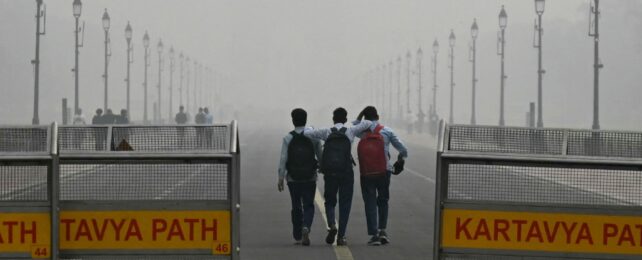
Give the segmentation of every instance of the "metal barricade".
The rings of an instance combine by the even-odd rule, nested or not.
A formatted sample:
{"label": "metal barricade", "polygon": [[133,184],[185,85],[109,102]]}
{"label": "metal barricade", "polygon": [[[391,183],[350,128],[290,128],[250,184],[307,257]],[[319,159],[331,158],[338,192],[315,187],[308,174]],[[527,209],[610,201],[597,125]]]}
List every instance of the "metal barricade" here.
{"label": "metal barricade", "polygon": [[56,125],[49,126],[0,127],[0,258],[17,259],[46,258],[51,255],[56,236],[50,231],[54,224],[55,215],[50,214],[51,209],[56,207],[55,188],[53,184],[57,169],[55,134]]}
{"label": "metal barricade", "polygon": [[475,126],[453,125],[444,127],[437,158],[437,164],[434,259],[642,259],[642,133],[561,129]]}
{"label": "metal barricade", "polygon": [[238,259],[240,248],[239,229],[240,159],[237,125],[235,121],[228,125],[130,126],[60,126],[59,136],[60,144],[60,229],[60,259]]}

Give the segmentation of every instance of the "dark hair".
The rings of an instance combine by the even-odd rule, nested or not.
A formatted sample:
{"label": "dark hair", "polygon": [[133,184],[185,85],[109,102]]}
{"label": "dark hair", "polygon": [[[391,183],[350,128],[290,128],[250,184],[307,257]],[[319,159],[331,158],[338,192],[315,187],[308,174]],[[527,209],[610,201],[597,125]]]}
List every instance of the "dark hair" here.
{"label": "dark hair", "polygon": [[379,120],[379,116],[375,107],[373,106],[367,106],[363,111],[363,115],[366,120],[375,121]]}
{"label": "dark hair", "polygon": [[347,112],[344,108],[340,107],[338,108],[336,108],[333,112],[333,121],[336,125],[336,123],[341,123],[345,124],[347,121]]}
{"label": "dark hair", "polygon": [[104,111],[100,108],[99,107],[96,111],[96,114],[102,114],[103,112]]}
{"label": "dark hair", "polygon": [[292,110],[291,114],[292,120],[293,125],[296,127],[301,127],[306,125],[307,121],[307,112],[304,110],[300,108],[295,108],[297,109]]}
{"label": "dark hair", "polygon": [[180,105],[182,106],[179,106],[179,110],[184,110],[184,106]]}
{"label": "dark hair", "polygon": [[203,108],[201,107],[199,107],[198,110],[199,112],[203,112]]}

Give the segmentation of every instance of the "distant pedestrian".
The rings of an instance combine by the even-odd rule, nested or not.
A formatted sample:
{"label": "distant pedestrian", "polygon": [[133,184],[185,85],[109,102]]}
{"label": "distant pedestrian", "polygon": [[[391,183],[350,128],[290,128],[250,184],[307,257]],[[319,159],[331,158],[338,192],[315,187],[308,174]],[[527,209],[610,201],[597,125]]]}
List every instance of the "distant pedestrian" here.
{"label": "distant pedestrian", "polygon": [[[95,148],[98,151],[102,151],[104,150],[107,136],[104,128],[96,127],[94,127],[93,130],[94,134]],[[96,114],[92,119],[92,124],[95,125],[100,125],[104,124],[104,119],[103,110],[99,108],[96,110]]]}
{"label": "distant pedestrian", "polygon": [[210,114],[210,112],[208,108],[206,106],[204,109],[205,119],[205,123],[209,125],[212,125],[214,123],[214,119],[212,114]]}
{"label": "distant pedestrian", "polygon": [[198,112],[195,116],[195,120],[193,121],[197,124],[205,124],[206,122],[206,116],[202,107],[199,107]]}
{"label": "distant pedestrian", "polygon": [[102,118],[103,110],[99,108],[96,110],[96,114],[95,114],[92,119],[92,123],[93,125],[97,125],[102,124]]}
{"label": "distant pedestrian", "polygon": [[84,117],[82,113],[82,109],[78,108],[76,112],[75,113],[72,123],[74,125],[86,125],[86,122]]}
{"label": "distant pedestrian", "polygon": [[386,231],[389,207],[388,208],[390,179],[392,174],[399,174],[400,172],[395,170],[390,160],[390,143],[399,153],[396,165],[403,164],[408,155],[407,149],[403,143],[396,135],[393,130],[379,123],[379,116],[375,107],[369,106],[362,111],[359,120],[362,116],[367,120],[373,121],[373,125],[359,136],[360,140],[358,147],[358,154],[361,178],[360,179],[362,194],[365,206],[367,229],[368,235],[372,237],[366,244],[374,246],[390,243]]}
{"label": "distant pedestrian", "polygon": [[[78,150],[80,150],[86,134],[84,130],[86,129],[84,128],[72,128],[73,130],[72,134],[73,142],[72,140],[73,145],[73,149]],[[76,126],[82,126],[86,125],[86,122],[84,117],[82,113],[82,109],[78,108],[75,112],[75,114],[72,121],[72,124]]]}
{"label": "distant pedestrian", "polygon": [[105,114],[102,118],[102,124],[111,125],[115,123],[116,119],[116,115],[114,115],[111,109],[107,109]]}
{"label": "distant pedestrian", "polygon": [[[373,123],[365,119],[358,124],[348,128],[345,125],[347,121],[347,111],[343,108],[339,107],[333,111],[333,118],[334,126],[330,128],[318,129],[304,132],[305,136],[315,139],[320,139],[325,141],[323,152],[320,165],[322,174],[324,172],[324,187],[325,209],[329,227],[326,239],[326,244],[333,244],[336,238],[338,246],[347,246],[346,231],[352,203],[354,184],[354,173],[353,169],[354,161],[351,154],[351,146],[356,134],[360,133],[369,128]],[[339,224],[337,229],[335,217],[335,210],[337,203],[337,196],[338,194],[339,212]]]}
{"label": "distant pedestrian", "polygon": [[[196,126],[197,136],[197,148],[201,148],[205,146],[205,128],[201,126]],[[202,107],[199,107],[198,112],[195,116],[195,124],[201,125],[205,124],[206,120],[205,118],[206,118]]]}
{"label": "distant pedestrian", "polygon": [[207,148],[211,148],[213,144],[212,141],[213,129],[214,128],[210,126],[213,125],[213,115],[212,115],[207,107],[206,107],[202,110],[204,111],[205,119],[205,124],[208,125],[205,130],[205,140],[206,146]]}
{"label": "distant pedestrian", "polygon": [[291,216],[291,220],[293,227],[293,236],[297,244],[301,244],[307,246],[311,245],[309,237],[315,212],[314,199],[316,192],[316,186],[318,161],[321,157],[321,144],[319,140],[314,140],[310,139],[304,135],[304,131],[313,129],[305,127],[307,120],[307,114],[305,110],[298,108],[291,111],[292,122],[295,128],[287,135],[283,139],[281,154],[278,172],[278,188],[279,192],[284,191],[284,180],[287,180],[287,184],[289,191],[292,205]]}
{"label": "distant pedestrian", "polygon": [[175,119],[176,124],[186,124],[188,120],[188,117],[184,110],[184,106],[181,105],[179,108],[179,113],[176,114]]}
{"label": "distant pedestrian", "polygon": [[129,120],[128,113],[126,109],[121,109],[120,114],[116,116],[115,117],[115,124],[129,124]]}

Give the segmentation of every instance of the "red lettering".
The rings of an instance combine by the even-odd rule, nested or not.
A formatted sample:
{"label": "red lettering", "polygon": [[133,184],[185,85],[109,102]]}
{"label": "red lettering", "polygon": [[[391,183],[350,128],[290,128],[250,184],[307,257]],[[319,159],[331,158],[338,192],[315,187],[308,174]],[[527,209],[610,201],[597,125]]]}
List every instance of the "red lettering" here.
{"label": "red lettering", "polygon": [[570,228],[568,227],[566,222],[562,222],[562,227],[563,229],[566,233],[566,243],[569,244],[571,243],[571,236],[573,232],[574,229],[576,228],[577,224],[576,222],[573,222]]}
{"label": "red lettering", "polygon": [[136,220],[137,219],[132,219],[128,228],[127,232],[125,236],[125,241],[129,241],[130,237],[134,236],[140,241],[142,240],[142,236],[139,225],[138,224]]}
{"label": "red lettering", "polygon": [[185,222],[189,224],[189,241],[194,241],[194,225],[199,222],[199,219],[184,219],[184,223]]}
{"label": "red lettering", "polygon": [[560,225],[560,222],[558,221],[554,224],[552,232],[551,232],[549,224],[547,221],[544,221],[544,230],[546,234],[547,241],[550,243],[551,243],[554,241]]}
{"label": "red lettering", "polygon": [[509,228],[509,221],[504,219],[496,219],[494,222],[494,240],[497,241],[498,239],[499,234],[501,233],[504,238],[505,241],[510,241],[509,237],[507,234],[507,232]]}
{"label": "red lettering", "polygon": [[522,233],[522,226],[526,224],[528,222],[525,220],[512,220],[512,223],[517,225],[517,240],[518,242],[521,241]]}
{"label": "red lettering", "polygon": [[467,240],[471,240],[471,236],[469,231],[467,227],[468,225],[472,220],[471,218],[466,219],[463,223],[461,223],[461,219],[458,217],[456,221],[455,232],[456,230],[456,239],[459,240],[460,238],[461,233],[463,232]]}
{"label": "red lettering", "polygon": [[635,246],[635,241],[634,243],[633,235],[631,229],[629,225],[624,225],[618,241],[618,246],[621,246],[625,241],[629,242],[631,246]]}
{"label": "red lettering", "polygon": [[113,228],[114,226],[115,234],[116,238],[115,236],[116,241],[120,241],[120,237],[121,231],[124,225],[126,220],[125,219],[121,219],[118,225],[114,219],[110,219],[110,223],[111,221]]}
{"label": "red lettering", "polygon": [[179,236],[180,240],[183,241],[185,240],[180,224],[179,220],[178,219],[174,219],[171,224],[169,234],[168,232],[167,240],[170,241],[171,241],[173,236]]}
{"label": "red lettering", "polygon": [[96,219],[92,219],[92,223],[94,230],[95,235],[96,233],[96,237],[97,241],[102,241],[104,237],[105,231],[107,227],[107,225],[111,219],[109,219],[103,220],[102,225],[100,229],[98,228],[98,224]]}
{"label": "red lettering", "polygon": [[608,245],[608,242],[609,238],[612,238],[616,236],[618,232],[618,228],[617,225],[610,223],[605,223],[603,226],[603,243],[604,245]]}
{"label": "red lettering", "polygon": [[163,219],[153,219],[152,222],[152,237],[153,241],[156,241],[157,239],[158,233],[166,231],[167,227],[167,222]]}
{"label": "red lettering", "polygon": [[538,222],[537,221],[533,221],[531,224],[526,238],[525,241],[528,242],[532,239],[530,238],[536,238],[541,244],[543,241],[542,235],[541,233]]}
{"label": "red lettering", "polygon": [[8,230],[8,243],[12,243],[13,241],[13,227],[19,224],[18,223],[17,221],[4,221],[2,224],[6,226],[7,226]]}
{"label": "red lettering", "polygon": [[641,247],[642,247],[642,225],[639,224],[634,226],[636,227],[634,228],[639,229],[640,233],[640,238],[639,242]]}
{"label": "red lettering", "polygon": [[36,223],[37,222],[33,221],[31,223],[31,229],[26,229],[25,227],[25,223],[23,222],[20,223],[21,236],[20,237],[20,243],[24,244],[25,242],[25,238],[27,235],[31,235],[31,243],[34,244],[36,243],[36,233],[37,235],[36,228]]}
{"label": "red lettering", "polygon": [[85,219],[81,219],[76,233],[75,241],[79,241],[81,236],[85,236],[86,237],[88,241],[93,241],[89,227],[86,220]]}
{"label": "red lettering", "polygon": [[491,240],[490,234],[489,231],[488,226],[485,219],[480,219],[479,223],[478,223],[476,231],[475,230],[474,240],[478,240],[480,236],[485,236],[486,238],[486,240]]}
{"label": "red lettering", "polygon": [[587,223],[582,223],[581,227],[580,228],[578,236],[575,243],[578,244],[579,244],[581,240],[587,240],[590,245],[593,245],[593,239],[589,228]]}
{"label": "red lettering", "polygon": [[60,219],[61,223],[65,226],[65,241],[69,241],[71,240],[70,233],[71,235],[70,225],[73,223],[75,223],[75,219]]}
{"label": "red lettering", "polygon": [[212,240],[215,241],[217,240],[217,220],[215,219],[212,220],[212,225],[211,227],[207,227],[205,219],[202,219],[202,240],[206,242],[206,238],[207,232],[212,232]]}

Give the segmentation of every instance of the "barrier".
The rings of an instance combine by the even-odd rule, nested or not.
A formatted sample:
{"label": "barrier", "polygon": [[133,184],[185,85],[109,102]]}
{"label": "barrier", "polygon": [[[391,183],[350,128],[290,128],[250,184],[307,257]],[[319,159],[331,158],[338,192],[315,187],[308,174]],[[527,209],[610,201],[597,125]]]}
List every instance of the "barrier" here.
{"label": "barrier", "polygon": [[436,201],[434,259],[640,259],[642,255],[642,133],[561,129],[524,128],[453,125],[444,127],[437,158]]}
{"label": "barrier", "polygon": [[240,156],[237,125],[235,121],[228,125],[135,126],[81,126],[0,128],[0,258],[105,259],[238,259],[240,250]]}

